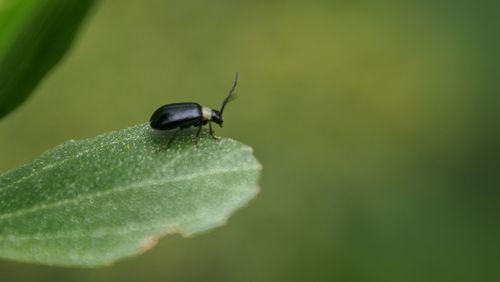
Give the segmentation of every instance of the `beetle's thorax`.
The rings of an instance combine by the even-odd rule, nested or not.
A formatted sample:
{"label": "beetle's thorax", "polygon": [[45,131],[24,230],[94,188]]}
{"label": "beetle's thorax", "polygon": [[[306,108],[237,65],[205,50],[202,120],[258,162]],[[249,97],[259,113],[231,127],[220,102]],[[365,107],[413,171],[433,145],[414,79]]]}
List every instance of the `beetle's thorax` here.
{"label": "beetle's thorax", "polygon": [[202,117],[204,121],[208,121],[212,120],[212,114],[213,110],[207,107],[202,106]]}

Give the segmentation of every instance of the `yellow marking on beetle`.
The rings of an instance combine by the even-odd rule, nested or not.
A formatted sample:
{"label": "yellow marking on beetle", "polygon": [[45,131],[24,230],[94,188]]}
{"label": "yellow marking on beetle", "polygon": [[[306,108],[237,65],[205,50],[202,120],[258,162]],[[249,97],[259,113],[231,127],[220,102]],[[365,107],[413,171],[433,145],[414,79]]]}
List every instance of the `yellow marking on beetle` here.
{"label": "yellow marking on beetle", "polygon": [[202,112],[203,120],[208,120],[209,122],[212,118],[212,109],[211,109],[207,107],[202,107]]}

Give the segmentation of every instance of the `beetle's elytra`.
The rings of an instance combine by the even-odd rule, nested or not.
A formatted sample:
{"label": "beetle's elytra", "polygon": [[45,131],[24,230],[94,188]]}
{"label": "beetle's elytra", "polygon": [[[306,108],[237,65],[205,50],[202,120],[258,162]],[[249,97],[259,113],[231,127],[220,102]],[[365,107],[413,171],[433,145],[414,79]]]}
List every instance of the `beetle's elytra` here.
{"label": "beetle's elytra", "polygon": [[179,131],[192,126],[198,128],[196,135],[196,142],[198,142],[201,129],[203,125],[209,124],[210,134],[214,139],[215,137],[211,122],[213,122],[222,127],[223,120],[222,117],[223,111],[226,105],[234,96],[234,91],[237,85],[238,79],[238,73],[237,73],[232,87],[223,102],[220,110],[216,110],[202,106],[197,103],[191,102],[175,103],[163,105],[154,112],[150,119],[150,125],[153,129],[162,130],[170,130],[178,128],[168,143],[170,145]]}

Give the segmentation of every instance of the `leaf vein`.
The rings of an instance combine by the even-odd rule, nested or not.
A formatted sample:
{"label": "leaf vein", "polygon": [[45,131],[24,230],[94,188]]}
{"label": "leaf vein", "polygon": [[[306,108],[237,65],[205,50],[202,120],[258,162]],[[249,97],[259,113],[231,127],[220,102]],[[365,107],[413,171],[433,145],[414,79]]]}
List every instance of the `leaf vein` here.
{"label": "leaf vein", "polygon": [[24,176],[9,184],[5,186],[0,188],[0,193],[4,192],[15,186],[15,185],[40,174],[41,173],[46,171],[54,167],[57,167],[69,161],[75,160],[88,153],[94,152],[109,146],[124,142],[125,141],[131,141],[139,139],[137,138],[126,138],[120,141],[113,141],[108,143],[103,146],[93,147],[89,149],[84,150],[74,155],[56,162],[48,164],[36,170],[32,170],[30,174]]}
{"label": "leaf vein", "polygon": [[113,187],[106,191],[99,191],[85,195],[81,195],[73,198],[61,200],[57,202],[46,204],[37,205],[32,207],[15,211],[0,215],[0,221],[7,219],[10,219],[22,216],[42,210],[73,205],[83,202],[83,201],[103,197],[115,193],[123,192],[132,189],[141,187],[186,181],[201,177],[210,176],[221,174],[252,170],[258,169],[253,166],[251,167],[242,167],[235,169],[214,170],[207,173],[199,173],[191,174],[163,181],[159,180],[152,180],[139,182],[131,185]]}

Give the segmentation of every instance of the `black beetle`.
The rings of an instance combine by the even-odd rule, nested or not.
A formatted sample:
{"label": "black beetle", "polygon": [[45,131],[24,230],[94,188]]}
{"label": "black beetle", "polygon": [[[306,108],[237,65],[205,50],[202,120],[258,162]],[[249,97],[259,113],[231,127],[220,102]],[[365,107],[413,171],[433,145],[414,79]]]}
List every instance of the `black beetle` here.
{"label": "black beetle", "polygon": [[179,128],[174,134],[167,145],[170,145],[180,130],[193,126],[198,128],[196,135],[196,143],[198,142],[201,129],[203,125],[209,124],[210,134],[216,140],[212,127],[211,122],[218,124],[221,128],[223,122],[222,115],[226,104],[234,98],[234,91],[237,85],[238,79],[238,73],[237,73],[232,87],[229,92],[228,96],[224,100],[220,110],[214,110],[210,108],[202,106],[198,103],[190,102],[166,104],[157,109],[150,118],[150,125],[153,129],[162,130],[169,130]]}

